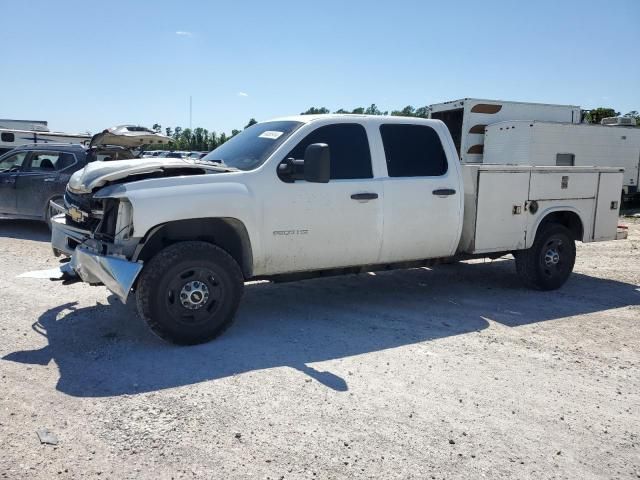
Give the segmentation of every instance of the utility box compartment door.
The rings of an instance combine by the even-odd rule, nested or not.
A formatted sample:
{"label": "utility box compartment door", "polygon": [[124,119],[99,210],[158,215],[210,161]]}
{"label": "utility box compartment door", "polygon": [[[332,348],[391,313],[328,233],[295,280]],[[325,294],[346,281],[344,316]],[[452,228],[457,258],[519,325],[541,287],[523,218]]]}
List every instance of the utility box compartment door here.
{"label": "utility box compartment door", "polygon": [[599,178],[598,196],[597,201],[593,237],[593,241],[614,240],[616,237],[620,204],[620,187],[622,183],[623,173],[600,173]]}
{"label": "utility box compartment door", "polygon": [[564,171],[566,172],[531,172],[530,200],[550,200],[573,199],[595,198],[597,187],[597,176],[593,173],[580,173]]}
{"label": "utility box compartment door", "polygon": [[525,203],[528,199],[530,172],[502,172],[480,171],[478,181],[478,196],[474,252],[481,253],[495,251],[509,251],[525,248],[526,238],[526,220]]}

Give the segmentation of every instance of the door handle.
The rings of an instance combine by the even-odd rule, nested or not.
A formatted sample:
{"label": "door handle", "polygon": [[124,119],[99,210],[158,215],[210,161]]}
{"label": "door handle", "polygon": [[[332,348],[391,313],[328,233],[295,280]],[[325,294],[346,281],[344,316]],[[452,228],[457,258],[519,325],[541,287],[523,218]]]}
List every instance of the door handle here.
{"label": "door handle", "polygon": [[432,191],[433,195],[440,196],[448,196],[453,195],[457,192],[456,191],[455,189],[446,188],[442,189],[437,189]]}
{"label": "door handle", "polygon": [[371,200],[379,198],[377,193],[356,193],[358,194],[353,194],[351,195],[351,199],[358,200]]}
{"label": "door handle", "polygon": [[43,180],[45,182],[54,182],[56,181],[56,177],[48,177]]}

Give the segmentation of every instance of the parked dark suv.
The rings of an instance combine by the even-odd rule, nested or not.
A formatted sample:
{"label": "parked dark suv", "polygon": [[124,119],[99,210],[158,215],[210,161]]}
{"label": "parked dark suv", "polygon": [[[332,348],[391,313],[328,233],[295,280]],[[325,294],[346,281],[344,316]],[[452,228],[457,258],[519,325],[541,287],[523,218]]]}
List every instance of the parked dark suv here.
{"label": "parked dark suv", "polygon": [[65,144],[43,143],[19,146],[0,156],[0,218],[18,218],[43,220],[49,223],[49,218],[59,212],[50,205],[50,201],[62,200],[68,180],[74,172],[82,168],[89,162],[130,159],[139,156],[135,149],[150,143],[162,144],[172,140],[143,127],[124,125],[105,130],[92,138],[89,148],[76,144]]}
{"label": "parked dark suv", "polygon": [[72,173],[86,165],[88,157],[86,148],[80,145],[66,144],[36,144],[20,146],[0,156],[0,217],[39,219],[48,221],[52,213],[48,201],[61,199],[64,193],[66,185]]}

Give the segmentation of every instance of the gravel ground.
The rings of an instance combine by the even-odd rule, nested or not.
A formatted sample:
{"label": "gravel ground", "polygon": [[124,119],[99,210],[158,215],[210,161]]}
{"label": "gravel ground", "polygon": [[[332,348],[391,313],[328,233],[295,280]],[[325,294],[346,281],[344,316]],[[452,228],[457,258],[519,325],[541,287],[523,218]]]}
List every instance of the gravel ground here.
{"label": "gravel ground", "polygon": [[[46,228],[32,222],[0,221],[0,478],[258,478],[262,479],[391,478],[536,478],[640,478],[640,221],[629,218],[630,240],[578,246],[576,273],[563,289],[553,292],[532,292],[519,286],[511,260],[462,263],[434,268],[325,279],[287,284],[249,283],[236,323],[218,340],[202,346],[183,348],[167,345],[149,333],[130,305],[123,306],[103,288],[16,277],[20,273],[57,266],[50,252]],[[58,445],[41,444],[36,432],[44,427],[57,436]]]}

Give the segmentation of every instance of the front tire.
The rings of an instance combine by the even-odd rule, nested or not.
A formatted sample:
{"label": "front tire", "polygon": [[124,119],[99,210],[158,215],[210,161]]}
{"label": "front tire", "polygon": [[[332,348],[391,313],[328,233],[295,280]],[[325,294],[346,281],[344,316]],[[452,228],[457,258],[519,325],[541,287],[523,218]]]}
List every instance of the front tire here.
{"label": "front tire", "polygon": [[178,243],[165,248],[148,261],[141,273],[137,287],[136,298],[139,313],[153,332],[163,339],[175,344],[190,345],[208,342],[221,334],[231,323],[237,310],[243,292],[244,280],[239,264],[225,251],[209,243],[196,241],[187,241]]}
{"label": "front tire", "polygon": [[538,231],[534,242],[530,249],[515,252],[516,270],[525,285],[531,288],[542,290],[552,290],[560,288],[567,280],[571,274],[575,263],[576,253],[575,242],[571,231],[564,226],[559,224],[552,223],[544,226]]}

